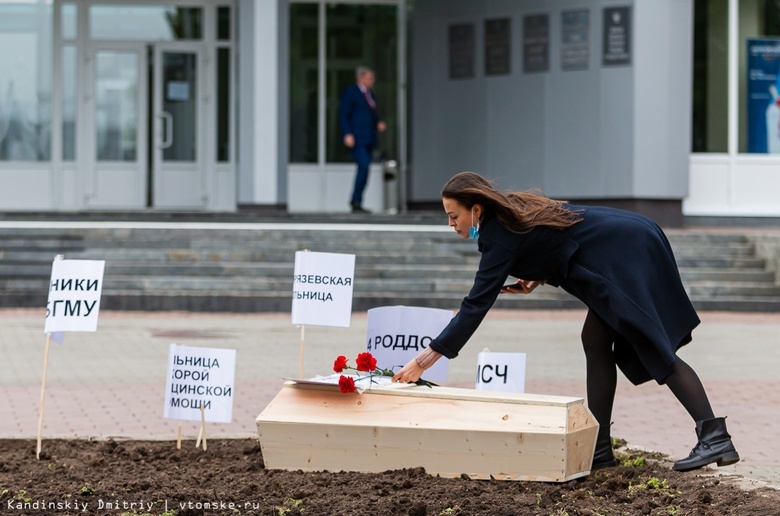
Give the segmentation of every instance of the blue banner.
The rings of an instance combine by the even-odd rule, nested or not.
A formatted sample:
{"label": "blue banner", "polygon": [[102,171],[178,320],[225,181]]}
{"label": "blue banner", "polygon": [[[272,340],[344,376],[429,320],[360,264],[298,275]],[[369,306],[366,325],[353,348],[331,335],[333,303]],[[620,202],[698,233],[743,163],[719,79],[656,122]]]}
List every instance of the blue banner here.
{"label": "blue banner", "polygon": [[747,64],[747,144],[749,153],[761,153],[780,154],[780,100],[779,96],[780,86],[780,38],[748,39],[747,44],[748,59]]}

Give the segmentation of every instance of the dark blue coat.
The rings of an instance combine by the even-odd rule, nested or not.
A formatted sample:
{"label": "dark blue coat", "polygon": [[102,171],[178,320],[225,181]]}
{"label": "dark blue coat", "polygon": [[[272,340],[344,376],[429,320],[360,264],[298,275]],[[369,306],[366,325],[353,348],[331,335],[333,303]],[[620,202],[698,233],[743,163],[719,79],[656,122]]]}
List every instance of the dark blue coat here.
{"label": "dark blue coat", "polygon": [[513,233],[503,227],[496,218],[488,216],[481,224],[478,246],[482,256],[472,289],[461,305],[460,311],[430,346],[450,359],[454,358],[472,335],[496,299],[508,276],[530,280],[544,280],[550,285],[559,286],[579,299],[621,337],[615,343],[616,362],[628,379],[637,384],[653,379],[661,383],[671,371],[677,349],[691,340],[691,332],[700,322],[683,286],[672,250],[664,233],[654,222],[635,213],[604,207],[568,206],[573,210],[581,210],[582,221],[565,230],[537,227],[524,234]]}
{"label": "dark blue coat", "polygon": [[349,134],[354,135],[356,145],[368,145],[375,148],[378,144],[377,133],[377,124],[379,120],[376,110],[372,108],[357,84],[351,84],[342,93],[339,106],[339,121],[342,139],[344,135]]}

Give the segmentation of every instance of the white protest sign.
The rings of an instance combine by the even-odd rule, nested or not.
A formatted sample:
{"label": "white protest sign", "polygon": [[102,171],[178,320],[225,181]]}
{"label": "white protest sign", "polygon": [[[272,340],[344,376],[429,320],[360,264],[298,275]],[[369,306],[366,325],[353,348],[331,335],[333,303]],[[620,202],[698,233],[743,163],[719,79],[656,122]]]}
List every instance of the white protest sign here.
{"label": "white protest sign", "polygon": [[98,318],[103,281],[105,261],[89,260],[69,260],[55,259],[52,264],[52,268],[47,305],[44,333],[65,332],[94,332],[97,328]]}
{"label": "white protest sign", "polygon": [[[451,311],[431,308],[398,306],[375,308],[368,310],[367,331],[367,348],[377,360],[378,368],[392,369],[396,372],[430,344],[448,324],[454,315]],[[422,379],[436,383],[447,382],[448,360],[443,357],[425,372]]]}
{"label": "white protest sign", "polygon": [[230,423],[232,419],[236,351],[232,349],[188,347],[171,344],[169,348],[164,415],[164,418],[194,421],[201,421],[201,404],[204,404],[205,420],[209,422]]}
{"label": "white protest sign", "polygon": [[478,361],[476,385],[475,390],[524,393],[525,388],[526,354],[522,353],[494,352],[485,351],[478,353]]}
{"label": "white protest sign", "polygon": [[351,318],[355,260],[355,255],[345,254],[298,251],[295,255],[294,280],[292,298],[292,324],[349,327]]}

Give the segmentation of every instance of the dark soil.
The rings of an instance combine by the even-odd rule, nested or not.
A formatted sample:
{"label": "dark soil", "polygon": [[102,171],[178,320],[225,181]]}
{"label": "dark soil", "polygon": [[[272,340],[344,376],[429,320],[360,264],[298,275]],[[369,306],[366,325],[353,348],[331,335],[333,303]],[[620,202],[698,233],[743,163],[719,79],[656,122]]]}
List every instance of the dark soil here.
{"label": "dark soil", "polygon": [[171,441],[118,441],[44,440],[41,459],[36,461],[34,440],[0,440],[0,514],[139,514],[198,515],[202,514],[323,515],[624,515],[775,515],[780,513],[780,491],[768,488],[745,491],[732,482],[696,473],[676,473],[661,458],[635,452],[620,454],[622,465],[598,471],[584,479],[561,484],[436,478],[417,468],[372,474],[284,471],[265,470],[259,443],[255,440],[209,440],[207,452],[195,448],[193,441],[185,441],[179,451]]}

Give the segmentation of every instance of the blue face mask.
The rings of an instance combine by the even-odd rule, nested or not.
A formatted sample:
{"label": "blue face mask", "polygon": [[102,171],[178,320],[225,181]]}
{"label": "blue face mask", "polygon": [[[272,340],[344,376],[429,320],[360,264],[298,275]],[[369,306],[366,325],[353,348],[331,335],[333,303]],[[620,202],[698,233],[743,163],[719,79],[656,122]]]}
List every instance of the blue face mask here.
{"label": "blue face mask", "polygon": [[469,229],[469,238],[473,240],[477,240],[479,236],[479,221],[477,221],[476,227],[474,224],[474,215],[473,208],[471,212],[472,219],[472,223]]}

